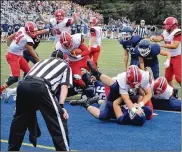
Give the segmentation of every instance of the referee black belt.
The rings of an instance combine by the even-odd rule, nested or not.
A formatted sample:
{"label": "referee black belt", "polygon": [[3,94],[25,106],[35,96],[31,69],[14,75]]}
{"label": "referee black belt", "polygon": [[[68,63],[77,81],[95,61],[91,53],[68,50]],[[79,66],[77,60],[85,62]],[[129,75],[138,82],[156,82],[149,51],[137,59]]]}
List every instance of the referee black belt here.
{"label": "referee black belt", "polygon": [[50,82],[43,78],[34,76],[27,76],[26,75],[25,80],[30,79],[38,80],[43,82],[48,85],[48,87],[52,88],[51,87],[51,86]]}

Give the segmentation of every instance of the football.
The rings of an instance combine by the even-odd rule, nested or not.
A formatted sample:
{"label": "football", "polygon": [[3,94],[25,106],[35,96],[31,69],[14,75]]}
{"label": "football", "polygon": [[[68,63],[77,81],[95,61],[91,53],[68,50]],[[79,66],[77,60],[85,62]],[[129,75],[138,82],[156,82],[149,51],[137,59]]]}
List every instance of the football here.
{"label": "football", "polygon": [[81,54],[82,52],[82,50],[78,48],[76,49],[75,49],[70,52],[72,56],[76,56]]}

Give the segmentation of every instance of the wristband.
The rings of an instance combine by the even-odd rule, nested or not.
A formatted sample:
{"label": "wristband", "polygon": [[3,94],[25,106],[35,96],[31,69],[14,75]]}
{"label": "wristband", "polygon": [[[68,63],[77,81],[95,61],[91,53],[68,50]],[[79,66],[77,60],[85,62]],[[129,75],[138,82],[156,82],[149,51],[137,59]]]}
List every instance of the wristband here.
{"label": "wristband", "polygon": [[135,113],[136,113],[137,109],[134,107],[130,110]]}
{"label": "wristband", "polygon": [[139,103],[142,108],[144,106],[144,102],[143,101]]}
{"label": "wristband", "polygon": [[58,104],[62,107],[60,108],[64,108],[64,104]]}
{"label": "wristband", "polygon": [[77,55],[76,58],[81,58],[82,56],[81,55]]}

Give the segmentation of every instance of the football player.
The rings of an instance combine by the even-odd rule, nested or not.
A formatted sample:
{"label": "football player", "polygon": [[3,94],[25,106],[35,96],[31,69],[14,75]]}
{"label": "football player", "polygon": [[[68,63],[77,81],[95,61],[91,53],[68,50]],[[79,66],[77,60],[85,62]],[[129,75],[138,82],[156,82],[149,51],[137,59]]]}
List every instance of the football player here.
{"label": "football player", "polygon": [[[72,70],[73,74],[73,80],[76,85],[82,88],[86,88],[87,87],[85,83],[83,81],[81,77],[82,76],[82,72],[81,69],[84,68],[88,70],[89,70],[88,66],[87,65],[87,59],[90,59],[89,54],[90,53],[87,46],[84,44],[84,40],[83,35],[79,34],[80,33],[72,35],[68,32],[62,32],[61,31],[60,40],[56,45],[56,50],[61,51],[68,56],[69,64]],[[71,52],[75,50],[73,49],[77,49],[78,48],[82,51],[77,55],[74,53]]]}
{"label": "football player", "polygon": [[98,62],[98,59],[100,54],[101,48],[102,33],[102,29],[99,25],[98,27],[98,22],[99,22],[97,18],[96,17],[92,17],[90,20],[90,35],[89,44],[88,48],[90,52],[90,57],[97,66]]}
{"label": "football player", "polygon": [[30,67],[27,62],[23,57],[23,51],[28,50],[28,52],[32,55],[36,62],[40,61],[39,60],[39,58],[33,49],[33,45],[34,43],[32,38],[38,37],[37,36],[37,28],[34,22],[26,22],[25,27],[21,27],[18,31],[18,32],[9,36],[7,40],[8,50],[7,54],[6,55],[6,59],[11,68],[12,76],[5,84],[0,87],[0,95],[4,89],[16,82],[17,82],[20,75],[20,69],[23,70],[23,71],[25,74],[29,72],[30,68]]}
{"label": "football player", "polygon": [[144,39],[142,40],[141,40],[135,49],[135,54],[139,57],[139,61],[140,69],[144,70],[147,68],[145,67],[150,67],[153,73],[154,79],[157,79],[159,76],[159,67],[158,56],[159,54],[163,56],[167,56],[167,58],[165,62],[164,63],[164,67],[167,68],[168,68],[170,64],[171,54],[168,52],[160,49],[160,47],[157,43],[151,44],[149,40],[145,39]]}
{"label": "football player", "polygon": [[154,109],[164,110],[177,111],[181,111],[181,99],[180,101],[177,97],[177,90],[172,88],[168,83],[165,77],[160,77],[158,78],[152,82],[151,88],[152,86],[153,96],[151,100],[154,107]]}
{"label": "football player", "polygon": [[[136,125],[141,126],[145,123],[146,119],[150,119],[152,118],[152,114],[153,108],[150,100],[152,95],[151,90],[149,83],[149,73],[146,71],[140,70],[137,66],[133,65],[129,66],[127,69],[127,71],[117,75],[116,80],[116,81],[106,75],[101,73],[95,69],[90,61],[88,61],[88,65],[91,71],[96,78],[101,80],[105,85],[110,86],[110,91],[107,97],[106,105],[104,109],[103,110],[99,110],[99,109],[93,106],[91,106],[91,101],[92,103],[94,99],[96,101],[99,99],[93,98],[89,99],[84,101],[85,100],[79,100],[76,102],[69,101],[71,105],[80,105],[86,108],[86,110],[90,113],[96,118],[100,120],[108,120],[112,118],[115,118],[119,124],[128,125]],[[137,88],[135,87],[139,88],[139,87],[143,88],[145,93],[142,97],[138,102],[139,103],[133,103],[129,97],[128,93],[129,89],[133,88]],[[127,108],[123,106],[121,109],[121,104],[126,104]]]}
{"label": "football player", "polygon": [[79,14],[75,14],[75,12],[72,17],[73,18],[66,18],[65,16],[65,12],[61,9],[59,9],[55,11],[54,14],[54,18],[52,18],[48,20],[49,19],[44,19],[44,17],[40,14],[39,16],[41,20],[47,24],[51,24],[53,32],[53,33],[55,36],[54,44],[56,44],[59,40],[59,36],[61,33],[61,32],[65,31],[71,33],[71,28],[70,26],[75,23],[78,19]]}
{"label": "football player", "polygon": [[174,87],[173,82],[173,77],[175,74],[175,78],[177,82],[181,85],[181,48],[181,29],[178,28],[178,22],[176,18],[172,17],[169,17],[165,19],[164,24],[164,29],[165,29],[161,35],[159,36],[152,36],[151,35],[150,40],[156,42],[164,41],[166,43],[164,44],[159,44],[161,48],[166,48],[169,53],[171,54],[171,58],[169,67],[165,69],[165,76],[170,86]]}
{"label": "football player", "polygon": [[124,50],[124,70],[126,71],[128,65],[128,61],[129,55],[130,53],[131,58],[130,65],[135,65],[139,66],[139,62],[138,58],[135,53],[134,50],[135,48],[141,40],[142,38],[139,36],[138,35],[134,36],[132,35],[133,33],[133,29],[129,26],[125,26],[121,31],[120,35],[120,39],[119,41],[122,46],[123,46]]}

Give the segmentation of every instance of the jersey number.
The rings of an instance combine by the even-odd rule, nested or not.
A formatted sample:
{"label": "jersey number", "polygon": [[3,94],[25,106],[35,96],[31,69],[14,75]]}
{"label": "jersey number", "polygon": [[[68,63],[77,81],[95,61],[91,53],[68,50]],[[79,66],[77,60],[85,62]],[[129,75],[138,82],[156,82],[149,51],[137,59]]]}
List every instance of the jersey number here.
{"label": "jersey number", "polygon": [[15,39],[16,44],[18,44],[20,41],[24,36],[24,34],[23,36],[21,31],[20,30],[17,34],[16,32]]}

